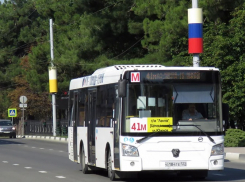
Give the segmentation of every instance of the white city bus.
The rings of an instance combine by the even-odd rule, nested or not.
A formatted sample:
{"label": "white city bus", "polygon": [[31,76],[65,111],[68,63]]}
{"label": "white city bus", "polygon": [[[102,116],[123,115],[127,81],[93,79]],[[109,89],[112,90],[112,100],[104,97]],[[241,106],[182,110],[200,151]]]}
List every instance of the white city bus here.
{"label": "white city bus", "polygon": [[[222,110],[221,93],[221,82],[219,69],[212,67],[167,67],[160,65],[116,65],[96,70],[92,75],[71,80],[69,88],[69,112],[68,145],[69,159],[80,164],[84,174],[91,170],[101,168],[108,171],[108,177],[112,180],[119,177],[122,177],[133,172],[165,171],[188,174],[198,178],[205,178],[210,170],[223,170],[224,166],[224,140]],[[202,114],[203,118],[190,120],[181,118],[183,110],[187,109],[190,103],[195,104],[196,110]]]}

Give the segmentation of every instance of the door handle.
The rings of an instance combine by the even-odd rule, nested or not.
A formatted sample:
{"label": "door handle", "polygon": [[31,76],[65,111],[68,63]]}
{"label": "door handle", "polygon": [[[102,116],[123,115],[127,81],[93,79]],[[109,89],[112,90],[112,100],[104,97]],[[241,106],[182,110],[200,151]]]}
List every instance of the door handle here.
{"label": "door handle", "polygon": [[113,131],[109,132],[112,134],[113,134]]}

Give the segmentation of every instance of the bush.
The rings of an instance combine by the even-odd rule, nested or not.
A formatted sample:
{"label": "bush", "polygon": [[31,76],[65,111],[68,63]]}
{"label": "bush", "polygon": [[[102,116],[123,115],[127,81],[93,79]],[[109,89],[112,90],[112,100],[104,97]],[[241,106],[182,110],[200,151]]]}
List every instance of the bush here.
{"label": "bush", "polygon": [[226,132],[224,145],[226,146],[224,147],[245,147],[245,131],[243,131],[239,129],[228,129]]}

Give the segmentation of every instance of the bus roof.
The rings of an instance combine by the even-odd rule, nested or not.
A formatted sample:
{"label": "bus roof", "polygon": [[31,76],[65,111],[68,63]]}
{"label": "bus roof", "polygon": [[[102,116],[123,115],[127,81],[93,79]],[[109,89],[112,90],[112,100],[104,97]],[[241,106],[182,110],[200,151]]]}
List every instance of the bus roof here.
{"label": "bus roof", "polygon": [[120,75],[124,75],[124,72],[129,71],[133,71],[154,70],[200,70],[198,71],[204,70],[208,70],[219,71],[219,69],[214,67],[166,67],[162,65],[152,64],[148,64],[150,65],[144,64],[146,65],[116,65],[98,69],[91,75],[83,77],[72,79],[70,83],[69,90],[72,90],[85,87],[89,87],[97,85],[101,85],[113,83],[117,83],[120,78]]}

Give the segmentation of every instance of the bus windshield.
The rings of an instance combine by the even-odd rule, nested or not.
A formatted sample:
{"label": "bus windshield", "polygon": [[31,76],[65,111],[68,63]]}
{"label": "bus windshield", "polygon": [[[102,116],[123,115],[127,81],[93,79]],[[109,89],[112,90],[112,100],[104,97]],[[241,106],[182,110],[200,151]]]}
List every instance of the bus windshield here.
{"label": "bus windshield", "polygon": [[219,84],[205,83],[136,83],[129,83],[127,89],[127,95],[123,111],[122,134],[139,135],[148,135],[154,132],[158,132],[164,135],[177,135],[181,134],[192,135],[201,131],[195,126],[197,126],[203,131],[214,135],[222,132],[223,128],[221,120],[221,116],[220,93]]}

